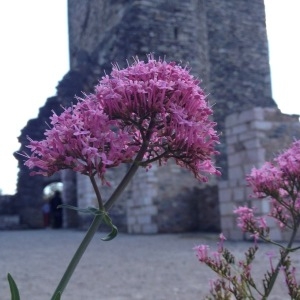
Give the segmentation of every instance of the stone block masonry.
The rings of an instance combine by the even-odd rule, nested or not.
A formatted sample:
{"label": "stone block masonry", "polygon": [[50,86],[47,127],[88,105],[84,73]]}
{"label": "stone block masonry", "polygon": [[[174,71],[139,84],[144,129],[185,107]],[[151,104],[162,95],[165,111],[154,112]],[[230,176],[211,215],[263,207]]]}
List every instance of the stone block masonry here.
{"label": "stone block masonry", "polygon": [[158,227],[154,220],[154,219],[157,214],[157,208],[154,202],[157,195],[157,185],[158,179],[156,175],[157,169],[157,165],[153,165],[151,169],[146,172],[145,169],[140,169],[133,180],[131,187],[132,188],[129,199],[127,199],[127,205],[128,225],[127,223],[129,233],[142,233],[149,234],[158,232]]}
{"label": "stone block masonry", "polygon": [[18,215],[0,215],[0,230],[3,229],[7,230],[8,229],[19,229],[20,227],[20,216]]}
{"label": "stone block masonry", "polygon": [[[180,62],[183,66],[188,65],[193,75],[201,80],[201,85],[209,96],[208,100],[213,105],[214,115],[221,140],[218,150],[222,153],[216,159],[216,165],[221,168],[224,184],[219,182],[220,192],[218,190],[216,179],[210,180],[210,186],[205,186],[194,180],[193,176],[172,163],[162,168],[154,168],[147,173],[141,170],[128,187],[120,200],[110,213],[120,230],[134,233],[179,232],[195,230],[209,231],[220,231],[219,201],[223,211],[229,212],[233,201],[237,203],[245,200],[246,192],[241,182],[245,172],[258,162],[263,162],[273,149],[278,149],[277,139],[288,132],[287,122],[273,130],[272,148],[264,144],[265,131],[272,132],[271,124],[274,113],[254,108],[259,106],[277,108],[271,94],[268,48],[265,21],[264,1],[216,0],[138,0],[134,1],[68,0],[68,11],[70,70],[58,84],[56,96],[48,99],[37,118],[29,121],[22,131],[19,140],[22,146],[18,153],[27,150],[27,135],[36,140],[41,140],[52,110],[60,112],[61,106],[66,107],[74,102],[74,96],[92,92],[100,77],[110,72],[112,62],[117,62],[123,68],[135,55],[144,60],[149,52],[168,61]],[[82,207],[95,204],[95,197],[88,179],[71,173],[59,175],[49,179],[29,176],[29,171],[23,164],[23,158],[18,157],[20,170],[17,195],[22,222],[26,224],[32,221],[32,213],[27,211],[27,207],[38,209],[43,197],[43,188],[49,183],[62,180],[64,186],[63,196],[65,203]],[[65,212],[65,227],[87,227],[89,222],[84,215],[75,216],[74,212]],[[122,175],[117,172],[110,175],[113,187],[117,184]],[[104,188],[103,196],[106,200],[111,190]],[[231,217],[227,216],[226,223],[235,227]],[[225,117],[230,131],[225,137]],[[223,203],[218,200],[218,194],[222,195]]]}
{"label": "stone block masonry", "polygon": [[[230,114],[226,119],[225,124],[225,132],[228,160],[228,179],[220,181],[218,184],[220,209],[221,227],[224,234],[227,238],[234,240],[238,240],[242,238],[246,238],[236,226],[236,217],[232,212],[235,207],[246,205],[250,207],[256,207],[258,214],[268,214],[269,206],[268,200],[264,199],[255,199],[250,197],[251,191],[247,186],[245,178],[250,172],[253,167],[260,167],[264,162],[273,158],[277,153],[290,145],[294,138],[300,138],[300,129],[299,116],[282,114],[277,108],[268,108],[256,107],[239,113]],[[277,240],[281,240],[285,239],[285,233],[279,230],[274,221],[272,227],[273,238]]]}

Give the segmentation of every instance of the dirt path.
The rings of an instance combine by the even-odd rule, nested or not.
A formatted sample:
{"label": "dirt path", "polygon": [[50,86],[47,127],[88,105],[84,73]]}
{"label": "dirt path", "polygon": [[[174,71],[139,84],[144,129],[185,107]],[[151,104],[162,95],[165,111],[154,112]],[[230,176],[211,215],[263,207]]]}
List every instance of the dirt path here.
{"label": "dirt path", "polygon": [[[216,277],[206,266],[199,264],[192,249],[196,245],[201,243],[209,244],[215,248],[217,236],[196,234],[180,234],[154,235],[148,236],[119,234],[117,238],[110,242],[103,242],[99,239],[103,234],[98,232],[77,268],[63,295],[62,300],[134,300],[138,299],[151,300],[184,300],[203,299],[209,288],[209,280]],[[56,286],[72,256],[83,237],[84,233],[79,231],[65,230],[37,230],[35,231],[0,231],[0,300],[10,300],[8,284],[6,278],[8,271],[12,274],[19,287],[22,300],[49,300]],[[274,295],[268,299],[289,299],[282,279],[279,279]],[[265,253],[269,248],[262,244],[262,250],[255,267],[259,273],[264,266],[269,267],[267,257]],[[250,244],[242,242],[243,243],[226,243],[227,247],[242,255]]]}

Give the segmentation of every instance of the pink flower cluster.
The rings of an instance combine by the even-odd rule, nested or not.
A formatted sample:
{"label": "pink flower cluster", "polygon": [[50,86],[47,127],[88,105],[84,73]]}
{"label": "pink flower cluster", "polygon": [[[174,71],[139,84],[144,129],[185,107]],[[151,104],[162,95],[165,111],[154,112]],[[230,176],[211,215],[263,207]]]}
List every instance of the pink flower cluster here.
{"label": "pink flower cluster", "polygon": [[131,160],[138,150],[138,147],[132,144],[131,137],[126,131],[117,130],[118,122],[113,120],[109,120],[108,116],[103,113],[103,109],[93,101],[85,100],[67,109],[58,117],[55,113],[51,118],[51,123],[53,127],[45,132],[46,139],[42,141],[35,141],[31,140],[29,147],[33,153],[24,164],[31,168],[37,168],[38,171],[31,172],[34,174],[39,174],[49,176],[58,171],[64,169],[71,169],[86,175],[92,176],[98,173],[102,179],[106,169]]}
{"label": "pink flower cluster", "polygon": [[211,253],[210,254],[210,249],[209,245],[202,244],[194,247],[193,249],[196,253],[196,255],[198,258],[200,262],[204,262],[206,263],[213,264],[215,268],[219,268],[222,263],[221,255],[224,249],[224,242],[226,239],[222,232],[219,236],[218,250]]}
{"label": "pink flower cluster", "polygon": [[253,168],[250,175],[247,178],[247,180],[250,185],[255,193],[256,196],[261,197],[272,196],[272,197],[284,195],[287,193],[292,195],[294,198],[297,188],[300,188],[300,140],[293,142],[290,148],[282,153],[276,158],[271,162],[267,162],[259,169]]}
{"label": "pink flower cluster", "polygon": [[[268,216],[255,216],[255,209],[245,206],[239,206],[233,211],[237,216],[237,225],[242,231],[250,234],[254,239],[254,247],[250,247],[245,254],[245,260],[241,260],[236,263],[235,258],[227,249],[223,247],[224,236],[220,234],[220,240],[218,252],[209,253],[209,247],[206,245],[201,245],[194,248],[199,261],[205,264],[218,275],[218,279],[212,283],[210,292],[214,299],[263,299],[268,299],[277,279],[280,270],[282,270],[284,275],[289,294],[291,299],[300,299],[300,286],[296,279],[296,269],[292,266],[292,262],[289,254],[300,249],[300,246],[294,246],[295,239],[298,235],[300,224],[300,141],[295,141],[290,147],[271,162],[267,162],[259,169],[254,168],[249,176],[247,176],[247,180],[254,192],[254,196],[259,198],[268,197],[270,200],[271,208]],[[261,239],[280,248],[276,265],[274,264],[275,252],[271,251],[266,253],[269,259],[269,270],[267,270],[262,281],[263,290],[256,284],[251,274],[252,262],[258,249],[257,239]],[[267,225],[266,218],[272,217],[278,222],[280,227],[286,229],[285,234],[290,230],[290,237],[288,242],[283,244],[273,240],[270,234],[271,229]],[[237,270],[238,274],[232,274],[232,270]]]}
{"label": "pink flower cluster", "polygon": [[256,235],[264,235],[264,233],[265,229],[268,233],[269,227],[268,229],[267,223],[265,217],[255,217],[254,214],[254,209],[245,206],[241,206],[237,208],[233,211],[233,212],[238,215],[237,222],[238,227],[240,227],[243,232],[248,232],[253,234],[254,235],[254,239],[257,240],[258,236]]}
{"label": "pink flower cluster", "polygon": [[260,198],[265,197],[270,197],[271,207],[270,215],[278,220],[280,226],[282,227],[287,226],[291,228],[294,217],[300,213],[300,141],[298,140],[293,143],[290,148],[283,152],[271,162],[267,162],[259,169],[253,168],[251,172],[247,177],[247,182],[252,188],[255,196]]}
{"label": "pink flower cluster", "polygon": [[246,280],[252,284],[253,281],[251,273],[251,263],[258,248],[256,246],[249,249],[245,254],[245,260],[241,260],[237,261],[230,251],[224,247],[225,236],[221,233],[219,236],[220,241],[218,244],[218,250],[216,251],[210,252],[210,247],[207,245],[199,245],[193,248],[199,261],[207,265],[208,267],[219,275],[219,279],[211,282],[211,287],[210,291],[214,298],[215,299],[231,299],[230,295],[235,295],[237,299],[247,299],[245,298],[241,298],[241,291],[240,286],[242,286]]}
{"label": "pink flower cluster", "polygon": [[208,105],[203,91],[199,86],[199,82],[191,75],[187,69],[173,63],[155,59],[149,54],[147,62],[135,60],[134,64],[122,70],[115,66],[110,76],[104,76],[96,87],[93,94],[87,95],[71,108],[66,109],[60,116],[54,114],[51,120],[52,128],[45,133],[46,138],[42,141],[30,141],[29,147],[32,152],[25,164],[30,168],[38,169],[34,174],[50,175],[62,169],[71,169],[89,175],[98,174],[103,180],[106,169],[133,160],[139,151],[143,150],[143,159],[139,162],[141,166],[148,166],[154,161],[164,164],[170,158],[174,158],[177,164],[192,171],[197,179],[204,181],[208,179],[201,173],[220,174],[213,164],[212,155],[217,154],[215,147],[219,140],[217,134],[214,129],[215,123],[211,121],[212,110]]}

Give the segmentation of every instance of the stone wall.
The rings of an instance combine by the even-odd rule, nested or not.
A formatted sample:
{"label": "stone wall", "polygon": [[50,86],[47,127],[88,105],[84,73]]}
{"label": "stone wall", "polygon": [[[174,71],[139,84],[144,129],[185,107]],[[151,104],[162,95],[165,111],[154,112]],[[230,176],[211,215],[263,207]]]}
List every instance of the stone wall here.
{"label": "stone wall", "polygon": [[17,212],[16,204],[16,199],[15,195],[0,195],[0,230],[3,229],[7,230],[8,229],[19,229],[20,227],[20,218]]}
{"label": "stone wall", "polygon": [[[215,118],[220,132],[224,130],[224,120],[228,114],[257,106],[277,107],[271,96],[270,75],[263,0],[247,1],[233,0],[227,1],[219,0],[205,1],[199,0],[179,1],[160,0],[112,1],[89,0],[85,1],[69,0],[69,11],[70,62],[73,70],[85,61],[94,63],[93,72],[94,76],[101,76],[104,70],[109,73],[112,62],[117,62],[121,67],[125,66],[125,60],[137,55],[143,60],[152,51],[156,56],[165,57],[169,60],[181,61],[184,65],[188,63],[193,74],[202,79],[202,85],[210,95],[210,102],[214,104]],[[219,228],[217,188],[215,182],[206,190],[186,172],[171,164],[163,168],[153,169],[145,174],[142,170],[138,173],[121,202],[127,201],[126,212],[122,212],[122,206],[115,210],[116,222],[122,224],[126,219],[129,232],[139,233],[167,232]],[[221,134],[221,155],[217,160],[217,165],[221,167],[224,178],[227,178],[227,164],[226,141]],[[77,179],[80,198],[86,188],[86,179]],[[84,199],[89,203],[93,202],[93,191],[84,193],[91,197],[80,200],[84,206]],[[204,214],[199,213],[205,209],[214,215],[203,220]],[[207,220],[215,220],[215,224],[207,224]]]}
{"label": "stone wall", "polygon": [[[228,178],[227,148],[225,136],[225,117],[232,113],[259,106],[268,107],[277,107],[271,96],[270,75],[263,0],[248,1],[244,0],[207,0],[131,0],[102,1],[98,0],[68,0],[68,8],[70,59],[71,69],[59,83],[56,97],[49,98],[36,119],[30,120],[23,130],[19,139],[22,145],[20,151],[26,150],[27,135],[38,140],[42,138],[52,109],[59,111],[61,105],[67,106],[74,102],[74,96],[91,92],[100,77],[111,71],[111,62],[116,62],[122,67],[126,66],[126,60],[138,55],[140,59],[145,59],[147,53],[153,52],[156,57],[166,57],[167,61],[174,60],[190,67],[193,74],[202,80],[201,86],[206,90],[210,103],[214,105],[214,117],[221,135],[220,154],[216,162],[223,174],[223,180]],[[192,230],[217,230],[221,227],[218,213],[218,189],[216,181],[212,180],[210,186],[205,186],[195,181],[192,175],[176,166],[169,164],[163,168],[154,168],[146,173],[142,169],[127,189],[121,200],[110,212],[118,226],[123,230],[136,233],[177,232]],[[27,168],[23,166],[23,159],[18,156],[20,169],[17,195],[23,222],[30,223],[33,212],[25,212],[29,208],[37,211],[47,179],[40,176],[30,177]],[[60,173],[58,180],[64,181],[63,202],[82,207],[96,203],[94,194],[86,177],[71,173]],[[75,212],[66,212],[65,227],[76,226],[86,227],[89,223],[89,218],[80,214],[77,220]],[[124,170],[111,175],[113,187],[122,175]],[[111,190],[104,188],[103,194],[106,199]],[[204,210],[212,215],[203,214]]]}
{"label": "stone wall", "polygon": [[[90,180],[88,176],[77,174],[77,205],[81,208],[85,208],[89,206],[94,207],[98,207],[98,202]],[[110,196],[114,190],[120,182],[126,173],[128,165],[120,165],[117,169],[107,170],[106,179],[109,183],[109,185],[101,182],[99,178],[95,178],[98,183],[98,187],[100,191],[103,202],[107,201]],[[110,211],[110,215],[113,220],[119,231],[123,232],[127,232],[127,214],[126,209],[129,196],[130,192],[130,187],[123,192],[120,198],[114,206],[112,210]],[[87,228],[91,224],[92,216],[80,213],[79,216],[79,224],[78,224],[80,228]]]}
{"label": "stone wall", "polygon": [[[239,112],[256,107],[276,107],[276,104],[272,98],[267,36],[266,29],[264,4],[263,0],[255,0],[251,1],[243,0],[212,0],[208,1],[204,1],[206,12],[209,61],[210,70],[209,85],[210,100],[214,105],[214,117],[218,124],[217,127],[220,132],[224,132],[225,119],[228,115],[235,112]],[[222,176],[225,180],[228,175],[227,171],[228,169],[226,151],[226,142],[225,135],[221,135],[219,148],[221,155],[217,157],[217,165],[222,168]]]}
{"label": "stone wall", "polygon": [[[42,140],[44,137],[44,133],[50,123],[50,117],[54,111],[58,114],[62,112],[63,107],[67,107],[76,101],[73,96],[77,95],[80,96],[83,91],[89,91],[95,82],[91,82],[89,75],[91,72],[88,61],[83,60],[76,70],[70,70],[58,84],[57,91],[57,95],[47,99],[45,105],[40,108],[37,118],[29,120],[26,125],[22,130],[18,139],[21,145],[20,149],[15,153],[15,157],[18,161],[19,172],[18,175],[16,201],[16,208],[18,212],[22,226],[32,228],[41,228],[43,225],[41,212],[41,208],[43,201],[43,191],[46,186],[51,183],[64,181],[65,185],[63,193],[63,199],[65,203],[76,205],[76,174],[72,172],[63,173],[67,176],[63,176],[60,172],[50,177],[38,176],[30,176],[30,170],[24,164],[25,157],[17,153],[29,153],[27,146],[29,144],[28,137],[34,140]],[[66,218],[64,224],[67,227],[77,227],[77,215],[74,215],[75,212],[65,211]]]}
{"label": "stone wall", "polygon": [[215,231],[220,230],[219,214],[216,182],[212,181],[215,185],[208,186],[200,183],[194,178],[192,174],[176,165],[173,161],[169,161],[167,166],[160,166],[153,164],[151,169],[147,173],[144,169],[139,170],[130,187],[130,192],[127,202],[128,232],[133,233],[172,233],[198,231]]}
{"label": "stone wall", "polygon": [[157,199],[158,193],[158,180],[157,175],[158,167],[155,163],[151,169],[147,172],[143,169],[138,170],[130,186],[131,191],[129,197],[127,200],[128,229],[128,233],[158,233],[158,225],[155,219],[158,213],[158,209],[155,203],[155,199]]}
{"label": "stone wall", "polygon": [[189,63],[194,73],[202,78],[208,76],[208,67],[206,27],[206,16],[203,1],[190,0],[186,1],[176,0],[140,0],[130,1],[120,0],[112,1],[90,0],[68,0],[69,35],[71,69],[77,68],[78,62],[84,53],[95,63],[94,70],[98,70],[102,76],[104,70],[108,73],[111,68],[111,63],[116,62],[122,67],[126,66],[126,60],[136,56],[145,59],[146,54],[153,52],[157,56],[165,57],[169,60],[182,61],[184,65]]}
{"label": "stone wall", "polygon": [[[228,179],[218,182],[221,219],[221,227],[224,234],[227,238],[237,240],[245,238],[240,230],[236,225],[236,217],[232,212],[235,207],[246,205],[250,207],[257,207],[257,214],[267,214],[269,210],[269,204],[267,199],[255,199],[250,197],[251,192],[250,188],[246,186],[245,176],[251,171],[252,167],[260,167],[264,162],[273,158],[280,151],[289,146],[294,138],[300,138],[300,129],[299,116],[282,114],[277,108],[264,108],[258,107],[231,115],[226,118],[226,127],[225,131],[226,135],[228,160]],[[285,238],[284,232],[280,231],[277,226],[273,224],[272,234],[274,239],[280,240]]]}
{"label": "stone wall", "polygon": [[[24,164],[25,158],[19,154],[16,153],[15,156],[18,161],[18,165],[19,169],[17,185],[17,192],[16,196],[17,200],[17,208],[20,218],[22,224],[31,228],[38,228],[43,226],[41,208],[43,201],[43,191],[44,187],[53,182],[60,181],[60,175],[57,174],[52,177],[35,176],[31,176],[30,171]],[[49,97],[44,106],[40,109],[38,118],[29,120],[26,125],[21,131],[21,134],[18,139],[21,145],[18,153],[29,153],[27,146],[29,144],[28,137],[34,140],[41,140],[44,136],[44,132],[47,128],[47,124],[49,124],[49,118],[53,110],[59,112],[61,111],[60,104],[57,97]]]}

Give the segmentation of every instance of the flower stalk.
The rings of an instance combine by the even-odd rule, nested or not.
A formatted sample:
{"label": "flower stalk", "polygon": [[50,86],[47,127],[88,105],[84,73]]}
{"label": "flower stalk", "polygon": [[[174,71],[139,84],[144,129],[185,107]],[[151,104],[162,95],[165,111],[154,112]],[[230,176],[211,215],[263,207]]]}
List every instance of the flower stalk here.
{"label": "flower stalk", "polygon": [[[117,230],[108,215],[108,211],[118,199],[137,171],[139,167],[149,168],[151,163],[158,161],[160,166],[166,164],[169,159],[173,159],[178,166],[185,168],[192,172],[199,181],[204,182],[208,180],[207,174],[220,175],[212,160],[213,155],[218,154],[214,147],[219,143],[218,135],[214,128],[217,124],[212,121],[212,110],[207,102],[205,93],[199,86],[200,82],[191,75],[188,70],[173,62],[169,63],[160,59],[156,61],[152,55],[148,55],[148,62],[140,61],[136,58],[133,64],[124,69],[120,69],[118,65],[114,65],[112,72],[101,79],[92,94],[77,99],[79,102],[66,109],[59,115],[54,113],[51,118],[51,127],[45,133],[45,139],[41,141],[36,141],[29,138],[30,142],[28,146],[31,152],[22,154],[26,159],[25,165],[31,170],[31,175],[50,176],[61,170],[69,169],[89,177],[98,201],[98,209],[89,207],[84,209],[63,205],[66,208],[74,209],[80,212],[94,214],[94,218],[84,238],[72,259],[54,293],[51,300],[59,300],[83,254],[97,231],[101,223],[106,223],[112,228],[112,232],[104,240],[109,240],[116,236]],[[129,170],[108,200],[104,203],[96,181],[97,176],[105,184],[109,184],[105,176],[107,170],[127,163],[131,163]]]}
{"label": "flower stalk", "polygon": [[[261,299],[266,300],[271,294],[278,278],[279,272],[283,272],[288,290],[291,299],[300,299],[300,286],[295,277],[296,268],[292,266],[292,262],[289,254],[300,249],[300,247],[293,247],[300,225],[300,140],[293,142],[290,148],[281,153],[271,162],[267,162],[259,169],[253,168],[250,174],[245,178],[253,190],[253,196],[256,198],[268,198],[270,202],[270,210],[267,216],[255,217],[255,208],[251,208],[246,206],[240,206],[233,211],[237,216],[237,225],[244,232],[250,234],[254,239],[254,243],[245,254],[245,260],[240,261],[236,266],[235,257],[225,248],[219,249],[217,258],[208,252],[208,248],[203,245],[195,247],[197,258],[203,263],[217,273],[219,277],[211,289],[211,293],[215,299],[223,299],[218,296],[222,294],[231,296],[232,295],[237,299],[255,299],[254,290]],[[262,281],[263,285],[263,290],[258,289],[251,274],[251,270],[252,262],[255,258],[255,254],[258,249],[258,240],[260,239],[278,248],[279,258],[275,268],[273,266],[273,260],[275,256],[273,253],[266,253],[269,257],[270,270],[267,270]],[[288,240],[287,244],[273,241],[270,236],[271,230],[267,223],[268,218],[273,218],[280,228],[290,232],[290,236]],[[236,269],[236,273],[232,275],[232,269]],[[224,236],[222,236],[222,244],[223,246]]]}
{"label": "flower stalk", "polygon": [[[81,243],[76,251],[67,268],[54,293],[51,300],[55,300],[58,293],[62,294],[66,287],[77,266],[88,246],[92,240],[103,220],[103,215],[99,214],[94,216],[94,218]],[[136,173],[139,167],[139,162],[142,158],[147,148],[146,143],[140,150],[135,160],[122,180],[114,192],[105,204],[101,205],[102,201],[101,195],[96,183],[95,182],[94,177],[90,177],[98,202],[102,207],[98,209],[101,211],[107,212],[113,205],[118,199]]]}
{"label": "flower stalk", "polygon": [[81,243],[70,262],[66,270],[55,291],[51,299],[51,300],[55,300],[57,296],[58,293],[62,294],[66,287],[78,264],[88,246],[92,240],[100,225],[102,221],[102,216],[100,215],[96,215],[93,220],[84,238]]}

